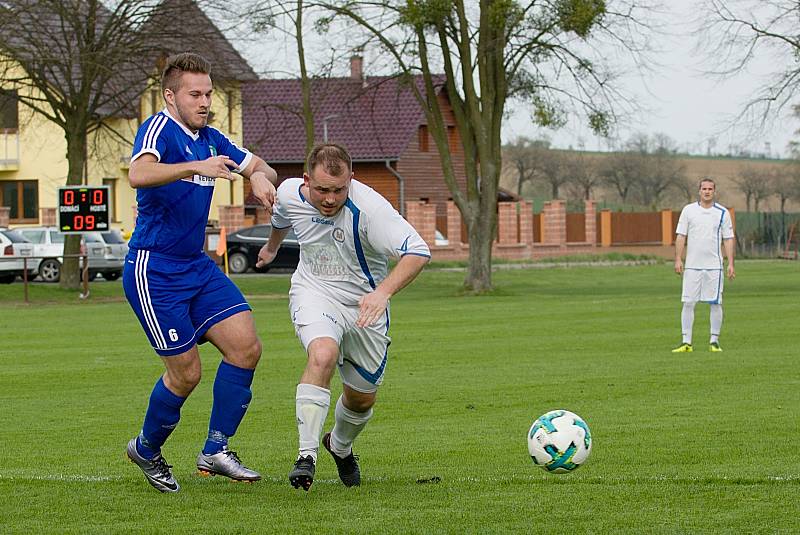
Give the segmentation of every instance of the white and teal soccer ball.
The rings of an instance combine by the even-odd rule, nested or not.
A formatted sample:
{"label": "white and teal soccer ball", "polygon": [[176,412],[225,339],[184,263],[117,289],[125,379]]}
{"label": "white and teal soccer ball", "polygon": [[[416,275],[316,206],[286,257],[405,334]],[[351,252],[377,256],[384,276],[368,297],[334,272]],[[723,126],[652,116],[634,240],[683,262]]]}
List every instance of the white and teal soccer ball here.
{"label": "white and teal soccer ball", "polygon": [[589,428],[585,421],[574,413],[564,410],[553,410],[537,418],[529,430],[527,437],[529,453],[534,463],[549,472],[560,473],[571,472],[583,464],[588,459],[592,446],[592,440]]}

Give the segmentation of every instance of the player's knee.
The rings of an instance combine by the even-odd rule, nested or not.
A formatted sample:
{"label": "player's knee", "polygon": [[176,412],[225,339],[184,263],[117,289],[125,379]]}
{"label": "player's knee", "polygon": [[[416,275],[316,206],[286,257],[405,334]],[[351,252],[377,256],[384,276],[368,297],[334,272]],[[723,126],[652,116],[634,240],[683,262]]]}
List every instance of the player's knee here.
{"label": "player's knee", "polygon": [[201,380],[201,369],[198,365],[177,370],[172,370],[168,372],[169,378],[169,387],[177,394],[184,397],[191,393]]}
{"label": "player's knee", "polygon": [[376,399],[375,393],[367,393],[357,392],[351,389],[345,391],[343,402],[346,408],[354,412],[363,413],[369,411],[375,403]]}
{"label": "player's knee", "polygon": [[248,367],[254,368],[259,361],[261,357],[263,348],[261,341],[258,337],[254,337],[254,340],[249,344],[247,349],[245,352],[245,360],[251,365]]}

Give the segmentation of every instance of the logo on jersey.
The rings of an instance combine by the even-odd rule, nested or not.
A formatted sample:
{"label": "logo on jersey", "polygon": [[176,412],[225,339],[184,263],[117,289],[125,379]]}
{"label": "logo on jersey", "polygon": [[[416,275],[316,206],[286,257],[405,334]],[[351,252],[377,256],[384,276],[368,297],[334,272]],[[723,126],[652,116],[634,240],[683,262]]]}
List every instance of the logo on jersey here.
{"label": "logo on jersey", "polygon": [[186,146],[185,147],[185,152],[186,152],[191,155],[193,155],[192,151],[191,150],[188,145]]}
{"label": "logo on jersey", "polygon": [[196,174],[189,178],[185,178],[180,180],[192,183],[202,186],[210,187],[214,187],[216,178],[212,177],[209,177],[197,174]]}
{"label": "logo on jersey", "polygon": [[311,219],[313,223],[318,224],[334,226],[334,222],[332,220],[321,218],[321,217],[313,216]]}
{"label": "logo on jersey", "polygon": [[333,230],[332,234],[333,238],[338,242],[343,243],[345,239],[345,233],[343,229],[337,227]]}
{"label": "logo on jersey", "polygon": [[218,155],[216,147],[213,145],[209,145],[209,150],[212,157],[216,157]]}
{"label": "logo on jersey", "polygon": [[408,249],[408,242],[410,237],[411,236],[407,237],[406,238],[402,245],[399,248],[395,249],[401,253],[407,253]]}

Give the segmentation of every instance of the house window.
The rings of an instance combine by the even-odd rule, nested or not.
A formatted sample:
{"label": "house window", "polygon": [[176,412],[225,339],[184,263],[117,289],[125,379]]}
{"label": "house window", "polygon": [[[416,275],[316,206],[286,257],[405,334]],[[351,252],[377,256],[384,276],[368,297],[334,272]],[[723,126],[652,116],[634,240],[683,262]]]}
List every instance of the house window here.
{"label": "house window", "polygon": [[117,178],[103,178],[102,182],[104,186],[108,186],[109,190],[109,217],[110,221],[117,222],[119,221],[116,215],[117,211],[116,200],[116,192]]}
{"label": "house window", "polygon": [[459,142],[457,132],[455,126],[448,126],[447,129],[449,148],[451,154],[458,151]]}
{"label": "house window", "polygon": [[0,89],[0,131],[16,131],[18,128],[18,110],[17,91],[13,90],[4,90]]}
{"label": "house window", "polygon": [[38,201],[38,181],[34,180],[21,180],[17,181],[6,181],[0,182],[0,205],[10,207],[10,223],[37,223],[39,210]]}
{"label": "house window", "polygon": [[419,127],[418,133],[419,151],[422,152],[429,152],[429,137],[427,125],[423,125]]}

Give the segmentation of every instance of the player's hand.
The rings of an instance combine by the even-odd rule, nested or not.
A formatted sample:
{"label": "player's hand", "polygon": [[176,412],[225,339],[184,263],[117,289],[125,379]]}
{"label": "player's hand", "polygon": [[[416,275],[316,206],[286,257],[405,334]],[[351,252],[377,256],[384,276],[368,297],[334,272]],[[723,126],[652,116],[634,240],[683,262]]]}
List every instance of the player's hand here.
{"label": "player's hand", "polygon": [[735,270],[733,265],[729,264],[727,268],[727,274],[728,278],[732,280],[735,279]]}
{"label": "player's hand", "polygon": [[266,209],[267,213],[271,215],[273,206],[275,201],[276,189],[273,183],[269,180],[263,172],[255,172],[250,175],[251,189],[253,194]]}
{"label": "player's hand", "polygon": [[200,175],[209,177],[226,179],[231,181],[237,179],[231,170],[238,167],[236,163],[228,157],[223,155],[213,156],[203,161],[197,162],[197,170]]}
{"label": "player's hand", "polygon": [[260,250],[257,256],[257,260],[256,267],[259,268],[266,266],[274,260],[277,254],[277,251],[270,251],[265,244]]}
{"label": "player's hand", "polygon": [[681,259],[676,259],[674,264],[674,268],[675,272],[679,275],[683,273],[683,263]]}
{"label": "player's hand", "polygon": [[378,289],[361,297],[359,300],[360,313],[355,323],[357,327],[365,327],[374,324],[385,312],[390,298]]}

